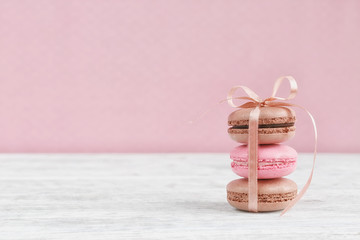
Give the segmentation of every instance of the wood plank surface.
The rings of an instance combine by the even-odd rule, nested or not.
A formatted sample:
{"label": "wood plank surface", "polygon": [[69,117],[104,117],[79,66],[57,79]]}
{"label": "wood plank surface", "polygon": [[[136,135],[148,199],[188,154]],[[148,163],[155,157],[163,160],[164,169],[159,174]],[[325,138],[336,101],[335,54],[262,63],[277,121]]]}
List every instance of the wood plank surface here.
{"label": "wood plank surface", "polygon": [[[17,239],[37,240],[66,239],[88,240],[101,239],[282,239],[360,239],[360,154],[319,154],[312,184],[303,199],[289,212],[283,217],[279,216],[280,212],[254,214],[235,210],[226,201],[226,183],[238,177],[230,170],[230,162],[228,154],[36,154],[1,154],[0,159],[0,239],[8,240]],[[300,154],[296,171],[287,177],[296,181],[300,189],[304,185],[311,170],[312,154]]]}

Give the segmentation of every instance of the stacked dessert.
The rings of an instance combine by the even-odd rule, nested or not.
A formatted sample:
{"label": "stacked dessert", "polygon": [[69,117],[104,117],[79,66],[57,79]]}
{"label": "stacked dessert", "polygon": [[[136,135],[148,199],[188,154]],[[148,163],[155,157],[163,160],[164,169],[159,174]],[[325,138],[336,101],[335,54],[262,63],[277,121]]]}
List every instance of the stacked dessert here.
{"label": "stacked dessert", "polygon": [[[265,106],[260,108],[260,112],[258,130],[258,154],[257,171],[258,185],[258,198],[257,211],[272,211],[284,209],[297,195],[297,187],[296,183],[289,179],[283,177],[293,172],[296,168],[297,152],[291,147],[281,143],[291,138],[295,135],[295,113],[292,109],[284,107],[273,107]],[[247,145],[248,141],[249,119],[250,113],[254,108],[242,108],[231,113],[228,118],[228,125],[231,127],[227,130],[231,138],[242,145],[236,147],[231,151],[230,156],[232,160],[231,165],[232,171],[242,178],[231,181],[227,186],[227,199],[230,205],[238,209],[248,211],[248,150]]]}

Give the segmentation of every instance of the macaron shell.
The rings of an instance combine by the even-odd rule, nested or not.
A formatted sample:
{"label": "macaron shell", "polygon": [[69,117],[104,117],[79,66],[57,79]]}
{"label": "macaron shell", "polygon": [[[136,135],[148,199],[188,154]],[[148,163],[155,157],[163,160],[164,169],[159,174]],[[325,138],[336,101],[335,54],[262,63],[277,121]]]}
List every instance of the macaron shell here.
{"label": "macaron shell", "polygon": [[[284,209],[297,195],[297,186],[295,182],[289,179],[283,178],[278,178],[276,179],[258,180],[258,211],[262,212],[271,211],[275,211]],[[233,180],[226,186],[227,192],[227,199],[230,205],[236,208],[241,210],[248,211],[248,181],[245,177],[241,179]]]}
{"label": "macaron shell", "polygon": [[[296,150],[287,145],[281,144],[272,144],[270,145],[259,145],[258,150],[258,179],[266,179],[277,178],[289,175],[291,173],[296,169],[297,155]],[[233,161],[231,163],[231,167],[233,172],[239,176],[247,178],[248,176],[248,167],[246,164],[248,160],[248,149],[247,145],[240,145],[232,150],[230,153],[230,157]],[[243,163],[240,165],[236,163]]]}
{"label": "macaron shell", "polygon": [[[292,109],[285,107],[261,107],[260,110],[259,120],[259,124],[275,124],[291,122],[295,122],[295,111]],[[248,125],[249,119],[250,114],[253,109],[254,108],[241,108],[231,113],[228,118],[228,124],[229,126],[240,125]]]}
{"label": "macaron shell", "polygon": [[[280,169],[275,167],[267,169],[262,169],[258,170],[258,179],[270,179],[283,177],[288,175],[292,173],[296,168],[296,162],[295,164],[289,165]],[[231,166],[233,172],[239,176],[243,177],[248,178],[248,168],[240,168],[232,165]]]}
{"label": "macaron shell", "polygon": [[[295,136],[295,130],[287,131],[286,132],[286,128],[276,129],[280,131],[275,133],[270,133],[271,128],[269,129],[259,129],[259,133],[260,131],[263,132],[258,134],[258,140],[259,144],[272,144],[284,142],[290,139]],[[242,143],[247,144],[248,142],[248,133],[242,133],[236,129],[229,129],[228,131],[230,138],[239,143]],[[282,133],[281,130],[285,130]]]}

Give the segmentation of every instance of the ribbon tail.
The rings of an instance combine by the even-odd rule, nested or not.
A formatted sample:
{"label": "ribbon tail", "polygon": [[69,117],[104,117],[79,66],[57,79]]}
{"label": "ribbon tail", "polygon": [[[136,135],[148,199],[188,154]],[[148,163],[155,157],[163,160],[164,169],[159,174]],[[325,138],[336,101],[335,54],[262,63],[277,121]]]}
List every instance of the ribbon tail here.
{"label": "ribbon tail", "polygon": [[258,163],[258,124],[260,112],[259,106],[258,106],[252,110],[250,114],[249,121],[249,127],[248,150],[248,163],[249,167],[248,178],[248,210],[251,212],[258,212],[258,184],[257,179]]}
{"label": "ribbon tail", "polygon": [[313,160],[313,164],[311,172],[309,177],[306,183],[302,189],[296,197],[296,198],[292,200],[286,208],[281,212],[280,216],[282,216],[294,206],[303,196],[309,187],[312,180],[315,164],[317,152],[317,130],[315,121],[312,115],[308,110],[301,106],[293,104],[290,105],[298,107],[302,109],[307,113],[311,120],[313,125],[315,141],[314,150]]}

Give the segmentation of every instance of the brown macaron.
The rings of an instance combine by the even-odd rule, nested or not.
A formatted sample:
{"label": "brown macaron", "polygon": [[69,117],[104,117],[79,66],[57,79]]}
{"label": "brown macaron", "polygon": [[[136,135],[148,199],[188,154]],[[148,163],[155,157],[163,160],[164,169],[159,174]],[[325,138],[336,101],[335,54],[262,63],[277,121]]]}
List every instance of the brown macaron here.
{"label": "brown macaron", "polygon": [[[283,142],[291,138],[295,135],[295,111],[289,108],[283,107],[265,107],[260,107],[259,123],[259,127],[258,131],[259,137],[259,144],[270,144]],[[247,143],[248,141],[249,115],[253,108],[242,108],[238,110],[231,113],[228,118],[228,125],[231,127],[227,130],[230,136],[234,141],[241,143]]]}
{"label": "brown macaron", "polygon": [[[274,179],[270,179],[258,180],[258,211],[260,212],[275,211],[284,209],[297,195],[297,186],[295,182],[289,179],[285,178],[278,178]],[[248,211],[248,178],[243,178],[241,179],[233,180],[226,186],[227,192],[227,199],[230,205],[236,208],[241,210]]]}

